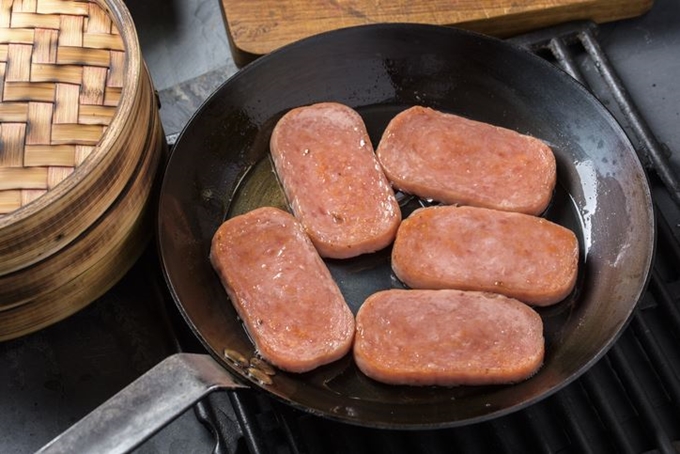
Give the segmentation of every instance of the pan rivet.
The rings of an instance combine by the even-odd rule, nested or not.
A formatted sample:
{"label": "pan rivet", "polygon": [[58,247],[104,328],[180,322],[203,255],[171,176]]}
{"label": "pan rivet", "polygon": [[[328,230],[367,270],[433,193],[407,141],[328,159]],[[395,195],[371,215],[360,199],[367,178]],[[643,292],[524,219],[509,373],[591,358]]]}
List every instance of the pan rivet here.
{"label": "pan rivet", "polygon": [[236,351],[229,349],[224,349],[223,353],[225,358],[233,363],[238,366],[243,367],[248,366],[248,361],[245,356]]}
{"label": "pan rivet", "polygon": [[257,357],[250,358],[250,367],[256,368],[260,370],[265,374],[270,376],[275,375],[276,371],[271,365],[261,358]]}
{"label": "pan rivet", "polygon": [[273,381],[270,376],[265,373],[259,369],[252,367],[247,368],[247,373],[252,377],[262,384],[269,385],[273,384]]}

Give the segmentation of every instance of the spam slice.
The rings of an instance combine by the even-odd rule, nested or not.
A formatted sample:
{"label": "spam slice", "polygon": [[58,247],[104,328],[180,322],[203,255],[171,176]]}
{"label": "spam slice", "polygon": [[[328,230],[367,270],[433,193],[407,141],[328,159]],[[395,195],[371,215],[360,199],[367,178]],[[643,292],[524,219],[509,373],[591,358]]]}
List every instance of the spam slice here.
{"label": "spam slice", "polygon": [[494,292],[518,299],[529,304],[544,306],[559,302],[572,291],[577,277],[579,252],[578,240],[571,230],[542,218],[524,214],[472,207],[436,206],[417,210],[401,223],[392,252],[392,267],[397,277],[410,287],[434,289],[448,288]]}
{"label": "spam slice", "polygon": [[534,310],[519,301],[496,294],[453,290],[387,290],[371,295],[364,303],[357,314],[356,325],[357,329],[353,351],[355,361],[360,370],[373,379],[390,384],[415,385],[440,385],[445,386],[502,384],[518,382],[531,376],[541,367],[544,357],[543,321]]}
{"label": "spam slice", "polygon": [[401,219],[401,214],[393,191],[378,162],[361,116],[350,107],[337,103],[327,102],[296,108],[285,114],[275,126],[270,141],[270,149],[275,168],[293,213],[304,226],[321,256],[332,258],[347,258],[382,249],[392,242]]}
{"label": "spam slice", "polygon": [[541,140],[507,129],[419,106],[415,106],[398,114],[388,125],[377,148],[377,156],[388,178],[396,188],[419,197],[449,204],[469,205],[530,214],[539,214],[545,210],[551,200],[556,181],[556,164],[552,150]]}
{"label": "spam slice", "polygon": [[354,318],[333,278],[301,226],[291,214],[276,208],[263,207],[225,221],[216,232],[211,243],[210,259],[260,355],[273,365],[290,372],[305,372],[338,359],[350,351],[354,334]]}

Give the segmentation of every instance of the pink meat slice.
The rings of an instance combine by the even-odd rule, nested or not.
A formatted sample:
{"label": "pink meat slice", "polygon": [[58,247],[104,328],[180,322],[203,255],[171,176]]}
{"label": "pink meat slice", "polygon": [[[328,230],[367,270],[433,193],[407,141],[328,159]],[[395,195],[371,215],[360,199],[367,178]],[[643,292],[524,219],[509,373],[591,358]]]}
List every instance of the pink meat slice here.
{"label": "pink meat slice", "polygon": [[543,324],[539,315],[528,306],[514,299],[491,293],[451,290],[385,290],[372,295],[364,302],[357,315],[353,355],[360,370],[373,379],[390,384],[415,385],[440,385],[445,386],[502,384],[518,382],[532,376],[541,366],[544,356]]}
{"label": "pink meat slice", "polygon": [[354,318],[333,278],[301,226],[291,214],[276,208],[263,207],[225,221],[219,228],[212,239],[210,259],[226,291],[252,339],[259,354],[267,361],[283,370],[294,372],[304,372],[339,359],[351,350],[355,327]]}
{"label": "pink meat slice", "polygon": [[332,258],[347,258],[382,249],[392,242],[401,219],[401,214],[393,191],[378,162],[361,116],[349,107],[338,103],[326,102],[293,109],[284,115],[275,126],[270,141],[271,156],[293,213],[304,226],[310,238],[322,256]]}
{"label": "pink meat slice", "polygon": [[472,207],[436,206],[417,210],[401,223],[392,252],[392,268],[398,278],[412,288],[477,290],[500,293],[532,305],[544,306],[560,302],[572,291],[577,277],[579,252],[578,240],[571,230],[542,218],[524,214]]}
{"label": "pink meat slice", "polygon": [[448,204],[469,205],[530,214],[541,214],[549,204],[556,182],[556,164],[552,150],[541,140],[493,125],[419,106],[415,106],[400,113],[392,119],[384,132],[376,152],[385,173],[395,187],[407,193]]}

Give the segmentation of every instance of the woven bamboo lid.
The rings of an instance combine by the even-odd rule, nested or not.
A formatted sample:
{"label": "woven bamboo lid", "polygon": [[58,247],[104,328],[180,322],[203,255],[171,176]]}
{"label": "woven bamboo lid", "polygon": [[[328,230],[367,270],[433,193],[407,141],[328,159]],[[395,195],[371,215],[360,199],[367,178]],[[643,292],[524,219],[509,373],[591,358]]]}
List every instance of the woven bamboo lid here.
{"label": "woven bamboo lid", "polygon": [[113,0],[81,1],[51,0],[0,1],[0,155],[0,275],[15,271],[50,256],[71,242],[101,216],[119,195],[132,174],[140,158],[148,125],[134,120],[149,109],[149,101],[142,91],[149,88],[141,83],[142,63],[136,34],[128,10]]}
{"label": "woven bamboo lid", "polygon": [[157,175],[158,165],[163,156],[166,144],[158,115],[151,117],[152,125],[142,159],[132,178],[120,196],[103,216],[84,234],[48,259],[14,273],[0,277],[0,342],[37,331],[73,314],[101,296],[117,282],[132,266],[140,255],[151,237],[154,211],[149,209],[153,185]]}
{"label": "woven bamboo lid", "polygon": [[[75,240],[47,258],[17,271],[0,276],[0,317],[3,311],[25,304],[33,303],[42,296],[89,271],[95,264],[107,260],[111,268],[125,268],[126,263],[118,260],[111,250],[116,250],[135,229],[147,204],[160,158],[160,142],[163,136],[158,116],[149,110],[146,118],[138,117],[139,122],[148,122],[152,128],[147,138],[147,143],[142,152],[142,156],[132,177],[119,196],[104,214],[97,219],[90,227]],[[54,307],[60,303],[53,298],[48,303]],[[72,301],[67,298],[64,302],[66,306],[71,306]]]}
{"label": "woven bamboo lid", "polygon": [[0,0],[0,341],[27,334],[59,321],[89,304],[113,286],[133,264],[148,242],[152,229],[149,207],[156,174],[166,146],[153,85],[142,60],[133,22],[121,0]]}

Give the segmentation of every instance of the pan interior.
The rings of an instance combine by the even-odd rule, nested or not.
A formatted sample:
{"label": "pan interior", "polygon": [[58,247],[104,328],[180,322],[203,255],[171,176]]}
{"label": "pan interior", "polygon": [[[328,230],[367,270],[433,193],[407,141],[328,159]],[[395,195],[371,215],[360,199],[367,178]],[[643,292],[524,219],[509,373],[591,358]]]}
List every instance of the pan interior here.
{"label": "pan interior", "polygon": [[[180,136],[166,171],[159,203],[159,248],[165,275],[180,310],[205,347],[231,371],[261,389],[297,407],[346,422],[382,427],[424,428],[466,424],[513,411],[546,396],[573,380],[604,354],[626,324],[644,288],[653,250],[653,219],[649,191],[642,168],[627,138],[606,110],[580,86],[544,61],[500,41],[450,28],[395,24],[345,29],[305,40],[256,61],[219,88],[207,101]],[[288,208],[269,159],[269,138],[276,121],[290,108],[321,101],[337,101],[352,106],[362,115],[375,147],[391,117],[416,103],[513,129],[545,140],[554,150],[558,167],[558,184],[551,204],[544,216],[575,231],[581,246],[581,262],[576,290],[560,304],[539,310],[545,324],[546,360],[537,375],[515,385],[455,388],[388,386],[373,381],[359,373],[350,356],[306,374],[277,373],[266,377],[248,363],[255,351],[208,260],[211,236],[224,219],[264,205]],[[326,261],[354,313],[368,295],[380,289],[402,287],[390,270],[390,249],[348,260]],[[405,216],[423,202],[405,196],[401,205]]]}
{"label": "pan interior", "polygon": [[[349,259],[324,259],[352,311],[355,315],[367,297],[378,291],[393,288],[407,288],[398,279],[392,271],[390,263],[391,246],[379,251]],[[226,211],[225,220],[263,206],[272,206],[290,211],[282,186],[277,178],[268,147],[263,141],[260,148],[253,151],[257,159],[254,165],[247,168],[237,187]],[[581,225],[576,204],[562,184],[558,182],[551,204],[541,216],[569,228],[579,236],[579,244],[583,244],[583,229]],[[376,148],[388,122],[409,105],[383,104],[374,106],[363,106],[356,109],[364,120],[374,148]],[[436,203],[398,192],[397,197],[400,203],[403,219],[409,216],[415,209]],[[560,326],[564,323],[564,310],[543,310],[545,320]],[[567,306],[573,302],[573,298],[567,298],[561,306]],[[549,313],[560,314],[548,316]],[[272,132],[266,130],[265,135]],[[549,328],[548,333],[554,332]]]}

